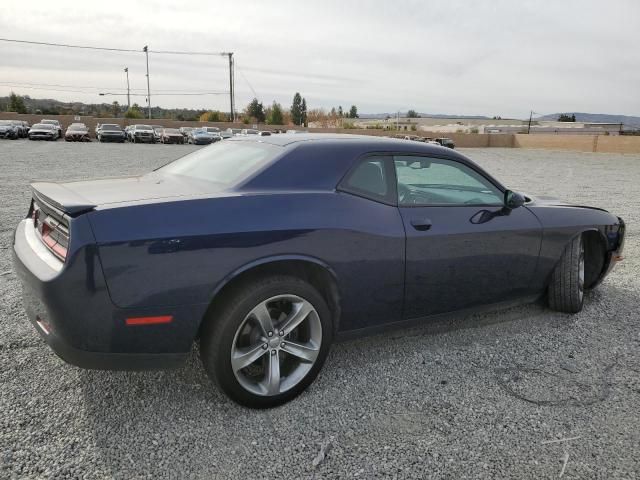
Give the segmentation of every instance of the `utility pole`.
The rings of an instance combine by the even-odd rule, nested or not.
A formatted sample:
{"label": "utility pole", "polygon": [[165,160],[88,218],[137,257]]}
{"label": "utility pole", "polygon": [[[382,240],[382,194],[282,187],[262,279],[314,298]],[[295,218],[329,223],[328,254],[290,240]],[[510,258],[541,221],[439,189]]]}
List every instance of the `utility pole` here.
{"label": "utility pole", "polygon": [[230,103],[230,118],[231,122],[235,122],[235,116],[234,93],[234,65],[233,52],[228,52],[229,68],[229,79],[230,85],[229,83]]}
{"label": "utility pole", "polygon": [[147,86],[148,94],[147,92],[148,112],[148,118],[151,119],[151,109],[150,90],[149,71],[148,50],[148,46],[145,45],[143,49],[145,53],[146,57],[146,68]]}
{"label": "utility pole", "polygon": [[528,124],[528,129],[527,133],[529,134],[530,132],[532,120],[533,111],[531,109],[530,116]]}
{"label": "utility pole", "polygon": [[126,72],[127,86],[127,99],[128,109],[130,109],[130,91],[129,82],[128,67],[125,67],[124,70],[125,74]]}

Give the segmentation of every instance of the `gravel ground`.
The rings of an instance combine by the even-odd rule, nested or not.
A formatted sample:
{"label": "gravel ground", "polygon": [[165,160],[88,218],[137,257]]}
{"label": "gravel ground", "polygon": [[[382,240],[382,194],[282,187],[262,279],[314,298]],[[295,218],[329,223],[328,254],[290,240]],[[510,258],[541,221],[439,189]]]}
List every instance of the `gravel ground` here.
{"label": "gravel ground", "polygon": [[440,478],[558,478],[638,478],[640,474],[640,323],[638,311],[640,291],[640,239],[637,228],[640,221],[640,156],[505,149],[480,149],[463,151],[511,187],[525,192],[550,194],[579,203],[602,206],[623,217],[629,226],[624,260],[598,289],[587,296],[583,313],[574,316],[554,313],[537,304],[449,321],[335,345],[322,373],[310,389],[290,404],[268,411],[252,411],[233,404],[211,385],[194,352],[188,364],[179,370],[145,373],[86,371],[64,364],[45,345],[23,315],[19,285],[10,263],[11,234],[29,206],[28,180],[78,178],[142,173],[197,147],[186,146],[86,144],[0,141],[0,371],[0,478]]}

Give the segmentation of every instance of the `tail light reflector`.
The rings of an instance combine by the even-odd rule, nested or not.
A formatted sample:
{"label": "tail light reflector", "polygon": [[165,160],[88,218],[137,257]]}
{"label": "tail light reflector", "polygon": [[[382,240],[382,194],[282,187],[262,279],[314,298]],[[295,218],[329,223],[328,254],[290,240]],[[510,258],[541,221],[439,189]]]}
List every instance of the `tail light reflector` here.
{"label": "tail light reflector", "polygon": [[163,324],[169,323],[173,321],[173,316],[169,315],[159,316],[138,317],[134,317],[126,318],[125,323],[128,326],[146,325]]}

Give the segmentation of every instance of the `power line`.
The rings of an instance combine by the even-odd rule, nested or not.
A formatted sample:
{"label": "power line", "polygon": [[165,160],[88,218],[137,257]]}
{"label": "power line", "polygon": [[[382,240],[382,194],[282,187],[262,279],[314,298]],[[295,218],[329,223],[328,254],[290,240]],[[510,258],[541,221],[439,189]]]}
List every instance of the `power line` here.
{"label": "power line", "polygon": [[[0,41],[35,45],[58,47],[95,50],[110,51],[136,53],[143,53],[144,49],[128,49],[107,47],[103,47],[80,45],[45,42],[26,40],[16,39],[0,38]],[[230,52],[213,52],[191,51],[150,50],[149,48],[148,53],[160,54],[183,55],[212,56],[227,56]]]}
{"label": "power line", "polygon": [[[97,94],[99,90],[109,90],[107,89],[92,89],[95,91],[79,90],[64,88],[46,88],[35,86],[26,86],[19,84],[11,84],[4,82],[0,82],[0,86],[46,91],[50,91],[85,94]],[[228,95],[228,91],[191,92],[177,91],[162,91],[154,92],[155,95],[168,96],[194,96],[217,95]],[[146,94],[131,94],[138,96],[146,96]],[[84,87],[74,87],[77,88],[86,88]],[[140,91],[144,89],[136,89]],[[126,93],[122,93],[122,95],[126,95]]]}
{"label": "power line", "polygon": [[227,56],[230,52],[208,52],[186,51],[178,51],[156,50],[149,50],[149,53],[160,54],[183,55],[211,56]]}
{"label": "power line", "polygon": [[[126,91],[126,88],[118,87],[96,87],[89,85],[65,85],[58,83],[44,83],[22,82],[18,83],[12,82],[0,81],[0,86],[22,88],[33,87],[51,87],[74,88],[86,89],[95,91],[110,90],[119,90]],[[164,89],[158,91],[166,94],[175,93],[189,93],[198,94],[198,91],[186,90],[179,89],[181,90]],[[216,94],[225,95],[229,93],[228,91],[216,92],[205,91],[201,93],[206,95]],[[145,91],[147,88],[131,88],[130,91]],[[39,90],[46,90],[45,88]]]}
{"label": "power line", "polygon": [[[230,99],[230,109],[231,119],[235,120],[234,107],[234,67],[233,52],[205,52],[195,51],[149,50],[146,44],[142,50],[107,47],[102,47],[46,42],[18,39],[0,38],[0,41],[14,43],[54,47],[107,51],[134,53],[145,53],[147,70],[146,76],[147,78],[147,99],[150,117],[151,113],[151,107],[149,81],[149,62],[148,53],[161,54],[203,56],[227,56],[229,60],[229,71],[230,87],[229,91]],[[74,94],[79,92],[70,92]]]}
{"label": "power line", "polygon": [[139,53],[143,51],[141,50],[126,49],[105,47],[85,46],[76,45],[68,44],[64,44],[45,42],[31,41],[14,39],[0,38],[0,41],[15,43],[30,44],[35,45],[50,46],[70,48],[84,49],[95,50],[112,51],[123,52],[130,52]]}
{"label": "power line", "polygon": [[236,63],[238,70],[245,81],[251,90],[253,94],[256,99],[258,98],[258,96],[256,92],[244,74],[242,70]]}

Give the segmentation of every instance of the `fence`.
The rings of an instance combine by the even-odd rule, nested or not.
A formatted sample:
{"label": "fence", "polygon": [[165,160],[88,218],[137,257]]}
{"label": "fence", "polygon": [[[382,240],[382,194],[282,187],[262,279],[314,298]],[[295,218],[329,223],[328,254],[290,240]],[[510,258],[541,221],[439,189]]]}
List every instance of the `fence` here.
{"label": "fence", "polygon": [[[532,135],[522,134],[482,134],[448,133],[447,137],[452,139],[458,148],[488,148],[492,147],[567,150],[585,152],[618,153],[640,153],[640,136],[630,136],[539,134]],[[223,129],[230,128],[246,128],[250,126],[240,123],[183,121],[164,119],[151,119],[99,118],[90,116],[17,114],[12,112],[0,112],[0,119],[7,119],[24,120],[32,124],[36,123],[44,118],[57,119],[65,127],[74,122],[85,123],[92,132],[97,123],[112,123],[124,126],[139,123],[158,125],[170,128],[178,128],[182,126],[215,126]],[[364,129],[308,128],[309,132],[320,133],[341,133],[380,136],[392,135],[397,132],[380,130]],[[267,125],[268,129],[277,129],[300,128],[280,125]],[[406,132],[410,134],[424,133],[426,132]]]}

